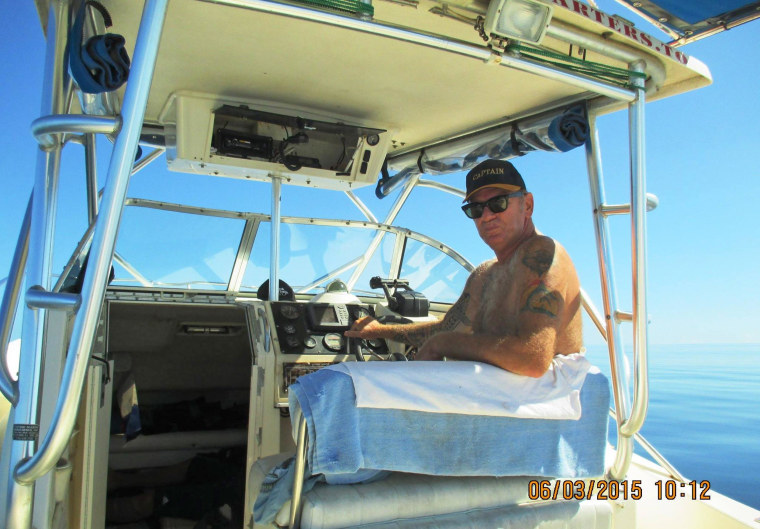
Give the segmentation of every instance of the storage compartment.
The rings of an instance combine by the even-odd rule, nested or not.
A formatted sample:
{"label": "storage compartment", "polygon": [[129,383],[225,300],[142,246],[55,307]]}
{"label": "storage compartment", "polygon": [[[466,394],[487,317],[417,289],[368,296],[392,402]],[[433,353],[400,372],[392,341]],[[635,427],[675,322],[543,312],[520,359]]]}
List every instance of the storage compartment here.
{"label": "storage compartment", "polygon": [[201,521],[212,527],[240,527],[243,515],[251,369],[253,359],[244,310],[238,307],[167,304],[111,303],[108,308],[108,353],[113,362],[113,402],[108,463],[108,494],[106,504],[106,528],[134,524],[147,527],[180,526],[185,522],[190,527]]}

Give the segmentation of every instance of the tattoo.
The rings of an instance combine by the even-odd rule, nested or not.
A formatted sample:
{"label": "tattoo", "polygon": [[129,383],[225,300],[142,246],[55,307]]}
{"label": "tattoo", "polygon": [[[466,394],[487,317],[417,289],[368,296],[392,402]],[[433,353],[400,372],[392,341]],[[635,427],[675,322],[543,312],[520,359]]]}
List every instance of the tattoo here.
{"label": "tattoo", "polygon": [[528,311],[542,314],[556,318],[564,301],[561,295],[556,291],[550,291],[541,280],[530,284],[523,294],[523,306],[521,311]]}
{"label": "tattoo", "polygon": [[414,346],[421,346],[434,334],[439,332],[452,331],[461,323],[467,325],[471,325],[470,321],[466,314],[466,310],[469,303],[470,295],[466,291],[446,314],[443,319],[438,323],[420,328],[415,328],[411,326],[407,329],[402,326],[394,334],[390,339]]}
{"label": "tattoo", "polygon": [[469,303],[470,296],[468,292],[464,292],[457,301],[446,314],[437,330],[440,331],[453,331],[458,326],[460,322],[466,325],[472,325],[466,314],[467,307]]}
{"label": "tattoo", "polygon": [[538,249],[530,253],[523,258],[523,264],[534,272],[540,277],[544,275],[550,268],[554,257],[553,252],[543,248],[538,248]]}
{"label": "tattoo", "polygon": [[421,346],[432,334],[430,327],[425,327],[420,329],[414,329],[397,331],[391,339],[413,346]]}

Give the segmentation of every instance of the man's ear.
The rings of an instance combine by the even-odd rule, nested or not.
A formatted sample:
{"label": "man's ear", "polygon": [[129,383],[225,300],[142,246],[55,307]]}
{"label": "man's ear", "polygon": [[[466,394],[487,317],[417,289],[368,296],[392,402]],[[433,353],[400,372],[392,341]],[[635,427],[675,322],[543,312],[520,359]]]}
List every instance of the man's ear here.
{"label": "man's ear", "polygon": [[524,195],[526,213],[528,213],[528,216],[531,217],[533,213],[534,209],[534,199],[532,193],[528,192]]}

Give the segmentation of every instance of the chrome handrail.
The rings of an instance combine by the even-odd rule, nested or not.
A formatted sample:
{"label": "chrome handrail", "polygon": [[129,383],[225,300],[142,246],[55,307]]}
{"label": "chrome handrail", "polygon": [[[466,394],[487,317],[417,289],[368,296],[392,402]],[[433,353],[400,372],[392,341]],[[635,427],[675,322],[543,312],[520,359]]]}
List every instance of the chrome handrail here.
{"label": "chrome handrail", "polygon": [[0,390],[7,400],[13,405],[18,401],[18,385],[13,379],[7,367],[7,357],[8,347],[13,325],[28,254],[32,207],[32,196],[30,196],[12,261],[0,309]]}
{"label": "chrome handrail", "polygon": [[126,88],[122,110],[125,123],[115,142],[100,210],[96,221],[89,262],[82,289],[82,305],[75,319],[59,395],[50,429],[34,455],[29,459],[20,463],[15,472],[15,481],[21,486],[30,484],[53,468],[69,442],[89,361],[89,356],[107,284],[117,233],[139,137],[156,60],[161,31],[165,17],[168,0],[146,0],[134,52],[129,82]]}
{"label": "chrome handrail", "polygon": [[[636,432],[633,436],[634,440],[640,444],[672,477],[682,482],[686,481],[682,474],[652,445],[648,442],[640,432]],[[585,291],[581,288],[581,302],[584,309],[592,320],[606,342],[607,337],[601,315],[590,299]],[[609,413],[611,417],[616,419],[617,416],[614,408],[610,408]]]}
{"label": "chrome handrail", "polygon": [[607,341],[607,333],[603,322],[603,318],[583,288],[580,289],[581,302],[582,306],[591,319],[594,324],[601,334],[605,341]]}
{"label": "chrome handrail", "polygon": [[[595,111],[589,111],[589,124],[591,132],[586,146],[588,170],[596,232],[597,246],[605,314],[605,327],[609,353],[618,432],[618,447],[615,461],[609,471],[611,478],[623,479],[630,465],[633,451],[632,438],[640,429],[646,417],[648,405],[647,343],[646,266],[646,212],[649,204],[656,206],[656,199],[650,199],[646,192],[644,126],[645,87],[643,81],[634,79],[636,99],[629,104],[629,134],[631,202],[630,206],[609,206],[604,203],[604,190]],[[631,213],[632,273],[633,312],[629,313],[618,310],[615,298],[614,280],[612,276],[612,261],[606,217],[610,214],[624,213],[626,209]],[[623,321],[631,321],[633,325],[633,345],[635,362],[633,400],[629,407],[626,381],[622,378],[619,367],[622,350],[617,325]],[[631,71],[643,72],[643,63],[629,64]],[[594,322],[601,329],[601,322],[598,316]]]}
{"label": "chrome handrail", "polygon": [[[608,235],[608,219],[602,213],[601,209],[605,201],[601,155],[596,121],[597,111],[589,109],[588,120],[590,133],[586,145],[586,153],[598,259],[603,301],[604,318],[597,317],[595,323],[598,327],[603,322],[610,360],[611,380],[613,392],[613,398],[617,412],[616,422],[619,432],[620,426],[627,416],[629,405],[626,383],[618,368],[623,351],[619,332],[617,332],[618,323],[613,317],[617,304],[611,244]],[[610,470],[611,477],[623,478],[631,460],[633,449],[632,440],[619,434],[615,461]]]}
{"label": "chrome handrail", "polygon": [[[636,100],[630,104],[629,117],[631,162],[631,220],[633,295],[633,337],[634,361],[634,391],[631,411],[628,417],[620,426],[621,435],[631,436],[638,432],[645,420],[648,406],[648,378],[647,367],[648,331],[647,327],[646,278],[646,211],[647,199],[646,192],[644,118],[645,92],[642,82],[638,81]],[[643,64],[633,64],[631,70],[643,72]]]}
{"label": "chrome handrail", "polygon": [[[649,442],[639,431],[633,435],[634,440],[642,446],[655,460],[659,464],[668,472],[670,476],[681,482],[687,482],[686,478],[652,445]],[[616,413],[614,409],[610,407],[609,411],[609,415],[614,418],[616,417]]]}
{"label": "chrome handrail", "polygon": [[108,117],[70,114],[55,114],[38,118],[32,122],[31,129],[33,135],[43,149],[49,149],[61,144],[58,135],[66,133],[79,133],[90,134],[94,133],[113,134],[118,133],[122,121],[117,117]]}

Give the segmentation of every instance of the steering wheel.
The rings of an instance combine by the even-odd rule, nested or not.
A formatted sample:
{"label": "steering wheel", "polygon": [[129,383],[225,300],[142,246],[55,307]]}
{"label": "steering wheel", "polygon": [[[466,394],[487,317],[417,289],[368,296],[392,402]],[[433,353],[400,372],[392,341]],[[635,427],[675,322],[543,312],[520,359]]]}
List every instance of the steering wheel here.
{"label": "steering wheel", "polygon": [[[278,296],[280,301],[295,301],[295,293],[291,286],[281,279],[280,278],[278,285],[279,289]],[[269,281],[267,278],[260,286],[257,292],[257,298],[265,301],[269,299]]]}

